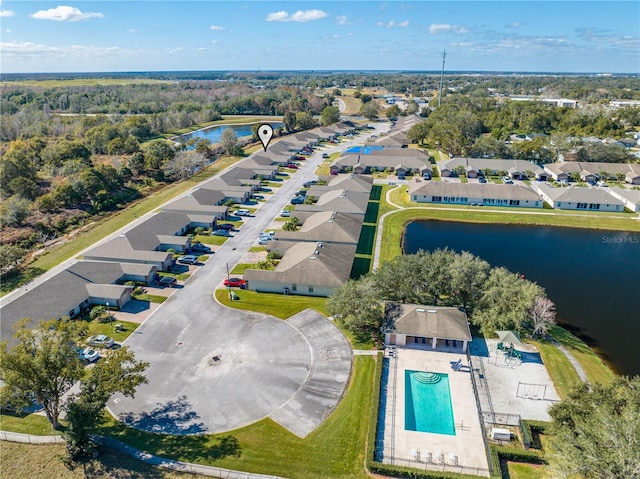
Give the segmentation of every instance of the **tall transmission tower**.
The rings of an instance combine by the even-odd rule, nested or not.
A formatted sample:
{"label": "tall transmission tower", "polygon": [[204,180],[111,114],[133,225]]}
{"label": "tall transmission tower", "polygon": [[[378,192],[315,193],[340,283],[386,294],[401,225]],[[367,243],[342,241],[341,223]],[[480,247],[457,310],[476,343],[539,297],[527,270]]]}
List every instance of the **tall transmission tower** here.
{"label": "tall transmission tower", "polygon": [[446,50],[443,50],[442,55],[442,68],[440,81],[439,94],[438,106],[442,105],[441,104],[443,87],[443,80],[445,65],[446,54]]}

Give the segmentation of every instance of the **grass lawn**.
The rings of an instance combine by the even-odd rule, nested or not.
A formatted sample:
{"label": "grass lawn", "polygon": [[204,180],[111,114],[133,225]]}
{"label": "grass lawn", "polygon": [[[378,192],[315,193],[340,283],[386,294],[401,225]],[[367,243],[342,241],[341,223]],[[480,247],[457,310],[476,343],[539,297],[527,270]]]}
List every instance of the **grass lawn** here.
{"label": "grass lawn", "polygon": [[378,218],[379,213],[380,203],[375,201],[369,201],[367,207],[364,218],[363,223],[376,223]]}
{"label": "grass lawn", "polygon": [[133,478],[160,479],[184,479],[205,478],[202,476],[167,470],[148,465],[128,456],[109,449],[102,449],[102,453],[98,459],[88,460],[71,469],[67,468],[61,459],[65,454],[65,446],[61,444],[51,445],[34,445],[3,442],[0,448],[0,462],[2,466],[2,477],[17,479],[45,478],[50,479],[78,479],[95,478],[110,479]]}
{"label": "grass lawn", "polygon": [[154,295],[146,293],[141,294],[137,295],[132,299],[147,301],[160,304],[164,302],[167,298],[167,297],[159,295]]}
{"label": "grass lawn", "polygon": [[[112,323],[107,322],[103,323],[94,320],[88,323],[90,335],[95,335],[104,334],[112,337],[115,341],[122,342],[131,334],[136,330],[139,324],[131,322],[115,320],[115,317]],[[121,324],[123,328],[121,331],[115,331],[115,324]]]}
{"label": "grass lawn", "polygon": [[266,250],[266,246],[253,246],[249,248],[249,252],[265,252]]}
{"label": "grass lawn", "polygon": [[578,361],[584,370],[590,382],[595,383],[609,384],[615,378],[615,373],[597,356],[593,350],[580,339],[563,328],[555,326],[551,331],[551,336],[566,347]]}
{"label": "grass lawn", "polygon": [[325,308],[326,298],[295,295],[291,295],[264,293],[259,293],[252,291],[234,288],[233,291],[241,299],[237,301],[230,301],[227,289],[219,289],[215,291],[215,296],[218,301],[226,306],[238,309],[260,312],[272,315],[281,319],[286,319],[308,308],[313,309],[326,316],[329,316]]}
{"label": "grass lawn", "polygon": [[574,386],[578,385],[580,381],[579,377],[573,366],[562,352],[558,348],[548,341],[531,341],[538,347],[544,364],[550,376],[561,399],[565,398]]}
{"label": "grass lawn", "polygon": [[[0,428],[1,430],[34,435],[55,435],[60,433],[53,430],[50,423],[44,415],[36,414],[18,415],[7,412],[0,415]],[[7,443],[2,441],[0,449],[1,451]]]}
{"label": "grass lawn", "polygon": [[202,243],[202,244],[219,246],[225,243],[228,238],[229,237],[210,235],[194,235],[194,241],[198,241]]}
{"label": "grass lawn", "polygon": [[372,260],[370,256],[369,257],[355,256],[350,276],[351,279],[356,279],[363,275],[367,274],[370,270]]}
{"label": "grass lawn", "polygon": [[510,461],[506,463],[508,470],[508,475],[504,476],[513,479],[544,479],[551,478],[546,467],[542,465],[529,464],[512,462]]}
{"label": "grass lawn", "polygon": [[373,252],[373,248],[375,239],[376,227],[371,225],[362,225],[359,241],[357,247],[356,254],[363,255],[371,255]]}
{"label": "grass lawn", "polygon": [[239,275],[244,274],[245,269],[253,269],[257,268],[257,264],[253,263],[238,263],[230,270],[230,274]]}
{"label": "grass lawn", "polygon": [[[175,436],[142,432],[128,428],[111,419],[97,432],[112,436],[142,450],[164,457],[244,471],[284,476],[291,479],[368,478],[363,467],[366,435],[369,424],[369,410],[375,366],[374,357],[355,357],[350,387],[337,408],[321,426],[304,439],[299,438],[269,419],[264,419],[257,423],[241,429],[216,435]],[[227,454],[229,449],[222,440],[229,444],[237,442],[239,456]]]}

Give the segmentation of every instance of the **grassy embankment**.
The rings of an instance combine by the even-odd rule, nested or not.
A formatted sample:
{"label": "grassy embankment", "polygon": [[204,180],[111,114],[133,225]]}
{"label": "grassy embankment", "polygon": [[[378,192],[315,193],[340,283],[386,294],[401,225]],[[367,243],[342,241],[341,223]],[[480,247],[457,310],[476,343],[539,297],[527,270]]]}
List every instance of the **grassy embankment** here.
{"label": "grassy embankment", "polygon": [[[34,261],[17,272],[4,278],[0,287],[0,296],[4,295],[64,261],[73,257],[100,240],[132,222],[137,218],[155,210],[161,205],[175,197],[194,187],[199,183],[213,176],[222,170],[240,161],[243,157],[222,157],[197,174],[183,181],[166,186],[148,196],[129,205],[121,211],[117,211],[97,219],[88,226],[82,227],[82,232],[70,240],[40,256]],[[249,154],[258,149],[255,147],[244,151]]]}

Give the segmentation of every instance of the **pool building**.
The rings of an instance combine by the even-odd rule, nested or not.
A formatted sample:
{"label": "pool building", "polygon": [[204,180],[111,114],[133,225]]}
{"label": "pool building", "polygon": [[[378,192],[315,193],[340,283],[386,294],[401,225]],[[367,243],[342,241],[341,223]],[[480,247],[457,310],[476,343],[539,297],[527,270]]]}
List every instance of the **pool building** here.
{"label": "pool building", "polygon": [[483,430],[471,376],[471,369],[466,351],[471,335],[465,313],[455,308],[444,308],[411,304],[387,303],[385,308],[386,322],[385,338],[387,347],[383,372],[377,443],[376,460],[400,466],[472,474],[485,477],[490,475]]}

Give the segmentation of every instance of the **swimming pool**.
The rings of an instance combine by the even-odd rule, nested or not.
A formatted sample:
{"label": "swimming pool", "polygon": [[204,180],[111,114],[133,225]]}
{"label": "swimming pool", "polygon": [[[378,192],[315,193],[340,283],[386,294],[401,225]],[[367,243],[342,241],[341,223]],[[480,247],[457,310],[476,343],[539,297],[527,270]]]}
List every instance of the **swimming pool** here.
{"label": "swimming pool", "polygon": [[373,151],[383,150],[383,147],[379,146],[361,147],[363,146],[355,146],[346,150],[345,153],[357,153],[365,155],[369,155]]}
{"label": "swimming pool", "polygon": [[443,373],[427,372],[423,371],[405,370],[405,430],[451,435],[456,435],[448,375]]}

